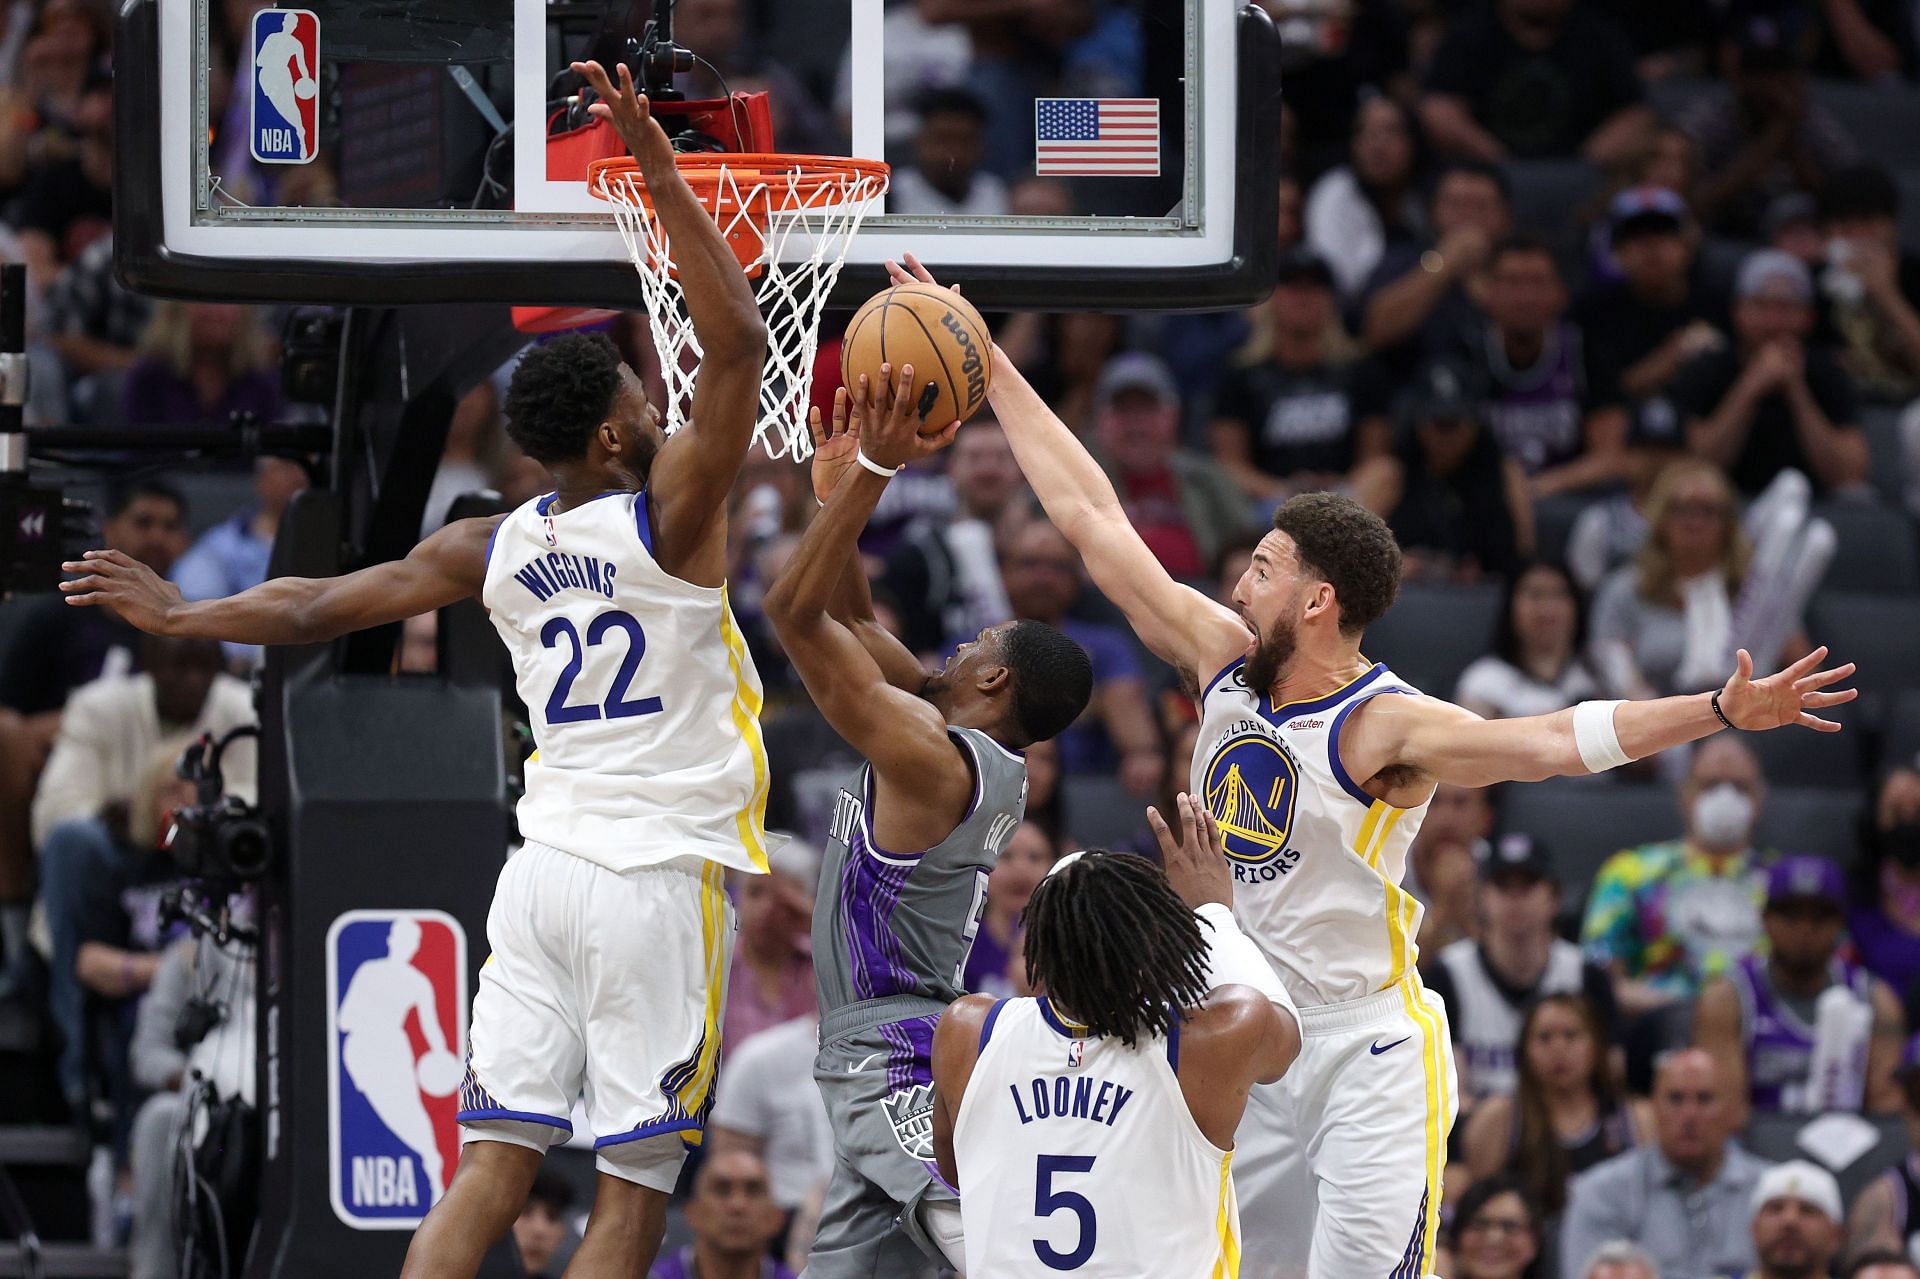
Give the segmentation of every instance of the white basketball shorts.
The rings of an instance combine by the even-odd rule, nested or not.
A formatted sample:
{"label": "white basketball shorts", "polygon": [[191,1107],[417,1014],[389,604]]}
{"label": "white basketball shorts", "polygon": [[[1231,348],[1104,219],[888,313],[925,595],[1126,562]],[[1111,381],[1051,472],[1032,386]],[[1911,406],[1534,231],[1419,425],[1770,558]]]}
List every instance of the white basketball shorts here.
{"label": "white basketball shorts", "polygon": [[695,855],[620,873],[535,841],[508,858],[499,878],[487,922],[491,955],[483,966],[471,1016],[468,1061],[458,1112],[466,1140],[496,1140],[544,1151],[555,1138],[571,1134],[574,1102],[583,1095],[601,1171],[670,1193],[689,1145],[699,1144],[711,1102],[735,924],[720,865]]}
{"label": "white basketball shorts", "polygon": [[1443,1002],[1411,975],[1391,988],[1360,1000],[1301,1009],[1302,1049],[1294,1065],[1277,1084],[1254,1087],[1235,1138],[1232,1167],[1242,1226],[1242,1279],[1354,1279],[1358,1276],[1416,1279],[1432,1270],[1448,1135],[1457,1109],[1457,1084]]}

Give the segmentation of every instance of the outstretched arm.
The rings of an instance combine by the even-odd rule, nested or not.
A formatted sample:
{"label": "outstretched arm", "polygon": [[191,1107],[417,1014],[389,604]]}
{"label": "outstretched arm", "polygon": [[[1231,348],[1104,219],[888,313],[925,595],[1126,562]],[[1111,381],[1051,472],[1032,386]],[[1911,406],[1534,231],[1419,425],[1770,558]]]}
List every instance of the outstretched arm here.
{"label": "outstretched arm", "polygon": [[876,835],[887,847],[928,847],[949,833],[973,793],[971,769],[949,736],[943,715],[929,700],[894,687],[851,629],[828,610],[859,536],[886,485],[887,473],[915,457],[925,457],[952,439],[953,427],[937,438],[918,435],[912,415],[911,366],[904,367],[890,388],[867,388],[869,428],[859,448],[880,471],[857,465],[848,469],[764,600],[764,610],[812,699],[834,730],[873,765],[875,785]]}
{"label": "outstretched arm", "polygon": [[[913,653],[877,620],[867,575],[857,546],[849,550],[828,614],[848,627],[880,668],[889,684],[918,696],[926,686],[930,675]],[[848,469],[858,469],[855,460],[859,446],[860,421],[858,413],[845,388],[837,388],[831,422],[824,427],[817,407],[809,410],[809,424],[814,443],[811,476],[817,502],[824,507]]]}
{"label": "outstretched arm", "polygon": [[[1423,790],[1435,782],[1474,787],[1505,781],[1533,781],[1556,776],[1580,776],[1590,772],[1575,729],[1576,708],[1541,716],[1485,721],[1450,703],[1427,697],[1387,696],[1372,698],[1349,718],[1338,748],[1350,776],[1370,780],[1391,769],[1407,774],[1393,783],[1396,790]],[[1838,732],[1841,726],[1813,712],[1854,700],[1856,689],[1826,690],[1854,673],[1853,663],[1817,671],[1829,651],[1823,645],[1775,675],[1753,680],[1751,655],[1744,649],[1737,654],[1737,669],[1719,693],[1720,711],[1735,729],[1762,731],[1796,724],[1824,732]],[[1711,735],[1725,727],[1712,708],[1713,693],[1623,702],[1612,710],[1612,730],[1626,759],[1638,759]]]}
{"label": "outstretched arm", "polygon": [[[998,347],[994,348],[989,400],[1022,469],[1051,520],[1078,550],[1096,587],[1123,612],[1142,642],[1196,686],[1250,648],[1250,630],[1234,612],[1176,581],[1157,560],[1127,518],[1111,482],[1068,427],[1061,422]],[[896,282],[935,282],[923,266],[909,255],[905,268],[889,263]]]}
{"label": "outstretched arm", "polygon": [[280,577],[223,599],[183,601],[179,589],[138,561],[116,550],[88,551],[82,560],[63,564],[63,570],[81,575],[60,585],[70,605],[108,605],[130,624],[148,633],[254,644],[294,645],[324,642],[349,632],[405,619],[480,593],[484,583],[489,542],[502,517],[485,517],[453,521],[418,544],[406,557],[336,577],[319,579]]}
{"label": "outstretched arm", "polygon": [[765,326],[743,271],[719,228],[679,172],[670,140],[650,113],[647,98],[635,90],[629,68],[621,63],[617,90],[597,62],[572,64],[602,98],[588,110],[612,124],[638,163],[654,211],[668,239],[693,329],[703,352],[688,423],[662,448],[651,469],[648,488],[658,520],[654,539],[659,560],[668,571],[703,582],[723,578],[725,501],[754,435],[766,345]]}

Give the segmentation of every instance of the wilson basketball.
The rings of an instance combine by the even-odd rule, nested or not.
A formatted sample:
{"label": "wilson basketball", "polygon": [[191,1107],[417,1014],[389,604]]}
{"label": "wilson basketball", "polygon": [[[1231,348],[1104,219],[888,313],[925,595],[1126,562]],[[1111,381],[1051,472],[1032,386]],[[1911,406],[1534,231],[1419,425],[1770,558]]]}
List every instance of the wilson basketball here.
{"label": "wilson basketball", "polygon": [[850,394],[856,393],[862,373],[877,382],[883,363],[897,370],[912,364],[918,393],[915,409],[923,433],[936,434],[954,421],[968,419],[986,400],[989,388],[991,340],[977,310],[962,297],[945,287],[915,283],[893,286],[869,299],[852,318],[842,346],[841,373]]}

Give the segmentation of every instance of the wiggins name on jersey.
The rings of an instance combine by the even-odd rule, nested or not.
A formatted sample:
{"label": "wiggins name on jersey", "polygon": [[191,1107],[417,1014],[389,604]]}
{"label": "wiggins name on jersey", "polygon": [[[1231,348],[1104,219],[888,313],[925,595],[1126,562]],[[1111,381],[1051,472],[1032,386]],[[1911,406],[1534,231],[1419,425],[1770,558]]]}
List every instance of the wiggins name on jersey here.
{"label": "wiggins name on jersey", "polygon": [[522,835],[620,872],[693,854],[748,873],[767,870],[764,818],[769,776],[759,722],[761,683],[722,588],[699,587],[668,574],[655,560],[645,493],[612,492],[560,513],[551,494],[518,507],[499,524],[488,547],[482,601],[511,657],[519,695],[527,707],[538,749],[526,765],[518,816]]}
{"label": "wiggins name on jersey", "polygon": [[1411,974],[1418,956],[1415,941],[1423,911],[1419,901],[1399,887],[1410,847],[1427,807],[1402,809],[1374,799],[1346,772],[1338,753],[1339,734],[1352,710],[1377,695],[1418,693],[1381,663],[1324,698],[1274,706],[1267,691],[1247,687],[1243,658],[1219,673],[1204,690],[1190,785],[1219,823],[1233,876],[1235,914],[1302,1007],[1350,1001],[1387,989]]}

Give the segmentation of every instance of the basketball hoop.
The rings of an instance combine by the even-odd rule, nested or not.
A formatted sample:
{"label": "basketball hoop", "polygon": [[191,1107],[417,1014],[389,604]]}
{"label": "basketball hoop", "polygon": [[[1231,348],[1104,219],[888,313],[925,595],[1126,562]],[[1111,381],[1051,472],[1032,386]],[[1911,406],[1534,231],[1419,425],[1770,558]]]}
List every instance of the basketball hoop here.
{"label": "basketball hoop", "polygon": [[[888,186],[890,169],[882,162],[854,158],[780,154],[703,153],[676,156],[679,171],[717,224],[754,288],[768,333],[768,358],[762,381],[756,437],[770,456],[805,460],[812,450],[806,417],[821,314],[855,232]],[[667,429],[671,434],[686,422],[702,352],[685,310],[684,297],[665,236],[636,160],[624,155],[595,161],[588,168],[589,191],[609,203],[641,283],[668,393]]]}

